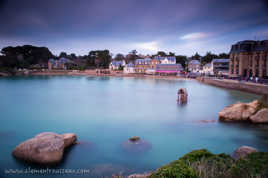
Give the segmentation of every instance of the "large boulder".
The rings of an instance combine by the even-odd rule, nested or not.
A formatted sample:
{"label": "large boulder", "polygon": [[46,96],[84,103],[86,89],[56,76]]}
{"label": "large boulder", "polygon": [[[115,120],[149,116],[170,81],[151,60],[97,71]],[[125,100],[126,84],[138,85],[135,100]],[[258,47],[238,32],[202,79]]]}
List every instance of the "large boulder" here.
{"label": "large boulder", "polygon": [[16,147],[12,153],[14,157],[27,161],[31,162],[45,165],[50,164],[55,164],[60,162],[63,156],[64,150],[67,147],[71,145],[76,143],[76,138],[77,138],[75,134],[65,134],[61,135],[51,132],[45,132],[35,136],[35,137],[25,141],[20,144]]}
{"label": "large boulder", "polygon": [[251,116],[256,113],[259,107],[259,103],[257,100],[250,103],[239,103],[233,104],[229,106],[228,106],[221,111],[219,113],[219,120],[222,121],[228,122],[237,121],[248,121],[250,117]]}
{"label": "large boulder", "polygon": [[250,117],[250,121],[254,123],[268,123],[268,109],[264,108],[260,110],[257,112],[257,113]]}
{"label": "large boulder", "polygon": [[242,146],[238,148],[233,152],[232,157],[236,160],[245,158],[247,155],[253,153],[253,152],[257,152],[257,149],[256,149],[252,147],[246,146]]}

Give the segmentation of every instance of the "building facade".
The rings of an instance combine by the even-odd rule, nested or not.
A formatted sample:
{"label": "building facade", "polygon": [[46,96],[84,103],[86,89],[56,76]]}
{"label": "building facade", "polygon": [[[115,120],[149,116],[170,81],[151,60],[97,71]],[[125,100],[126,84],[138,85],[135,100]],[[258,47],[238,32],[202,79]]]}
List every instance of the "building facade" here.
{"label": "building facade", "polygon": [[135,65],[132,63],[127,64],[124,68],[123,71],[125,74],[135,73]]}
{"label": "building facade", "polygon": [[145,74],[147,69],[149,69],[151,65],[151,58],[147,58],[143,59],[136,59],[135,64],[135,73],[141,73]]}
{"label": "building facade", "polygon": [[216,74],[223,75],[228,75],[229,69],[229,59],[213,59],[211,63],[213,72],[213,75],[218,75]]}
{"label": "building facade", "polygon": [[54,59],[53,58],[49,59],[48,64],[48,68],[49,70],[56,69],[61,69],[65,70],[69,67],[68,66],[74,65],[74,62],[66,58],[63,57],[58,60]]}
{"label": "building facade", "polygon": [[201,65],[199,61],[200,60],[191,60],[188,64],[188,70],[193,73],[197,73],[201,71]]}
{"label": "building facade", "polygon": [[177,75],[179,72],[180,71],[184,70],[183,69],[181,65],[182,64],[158,64],[157,66],[156,64],[155,74],[164,75]]}
{"label": "building facade", "polygon": [[112,70],[118,70],[122,67],[125,67],[126,63],[125,60],[117,61],[116,62],[115,60],[111,62],[109,66],[109,69]]}
{"label": "building facade", "polygon": [[248,40],[246,41],[242,41],[232,45],[230,53],[229,74],[230,77],[253,77],[268,78],[268,40],[260,41],[252,41]]}

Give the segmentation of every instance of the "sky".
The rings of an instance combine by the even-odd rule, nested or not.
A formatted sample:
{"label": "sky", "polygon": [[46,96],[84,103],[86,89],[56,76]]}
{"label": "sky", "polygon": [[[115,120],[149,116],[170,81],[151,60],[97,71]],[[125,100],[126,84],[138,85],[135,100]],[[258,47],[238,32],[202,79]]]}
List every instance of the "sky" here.
{"label": "sky", "polygon": [[178,55],[185,55],[190,56],[197,52],[202,55],[209,51],[216,53],[229,52],[231,45],[239,41],[246,40],[263,40],[268,39],[268,0],[45,0],[0,0],[0,49],[7,46],[13,46],[29,44],[39,46],[46,46],[56,55],[63,51],[69,53],[75,53],[78,55],[84,55],[93,50],[99,50],[108,49],[114,55],[118,53],[128,54],[131,50],[135,49],[141,54],[154,54],[158,51],[174,52]]}

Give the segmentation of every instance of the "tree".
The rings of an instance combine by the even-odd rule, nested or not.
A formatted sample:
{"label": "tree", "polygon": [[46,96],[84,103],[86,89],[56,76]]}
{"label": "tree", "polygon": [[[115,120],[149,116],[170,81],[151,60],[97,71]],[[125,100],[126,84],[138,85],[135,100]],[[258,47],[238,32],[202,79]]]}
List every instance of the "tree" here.
{"label": "tree", "polygon": [[169,52],[169,55],[167,56],[175,56],[175,53]]}
{"label": "tree", "polygon": [[202,57],[202,65],[204,65],[208,63],[211,63],[212,60],[216,58],[218,58],[218,56],[217,55],[210,52],[207,52],[205,56]]}
{"label": "tree", "polygon": [[65,52],[61,52],[59,56],[60,58],[64,57],[62,58],[67,58],[67,53]]}
{"label": "tree", "polygon": [[48,48],[44,47],[38,47],[30,45],[26,45],[22,46],[12,47],[10,46],[6,47],[1,50],[1,53],[5,55],[1,62],[3,66],[10,68],[16,68],[14,67],[21,68],[27,68],[35,64],[41,64],[39,65],[47,64],[49,58],[53,57],[52,53],[50,52]]}
{"label": "tree", "polygon": [[98,50],[94,51],[90,51],[89,54],[89,58],[90,62],[93,62],[94,61],[96,67],[99,68],[108,68],[109,65],[111,60],[111,56],[109,50]]}
{"label": "tree", "polygon": [[71,53],[71,55],[70,53],[71,59],[76,59],[77,58],[75,53]]}
{"label": "tree", "polygon": [[199,60],[201,56],[197,53],[199,52],[196,52],[195,55],[194,55],[190,58],[195,59]]}
{"label": "tree", "polygon": [[220,53],[218,57],[219,58],[228,59],[229,58],[229,54],[224,53]]}
{"label": "tree", "polygon": [[123,60],[125,59],[123,58],[125,58],[123,54],[118,53],[115,57],[114,59],[118,61]]}
{"label": "tree", "polygon": [[176,63],[180,63],[184,68],[186,67],[187,57],[188,56],[179,55],[177,56],[176,57]]}
{"label": "tree", "polygon": [[158,50],[157,55],[163,57],[168,55],[163,51],[159,51]]}

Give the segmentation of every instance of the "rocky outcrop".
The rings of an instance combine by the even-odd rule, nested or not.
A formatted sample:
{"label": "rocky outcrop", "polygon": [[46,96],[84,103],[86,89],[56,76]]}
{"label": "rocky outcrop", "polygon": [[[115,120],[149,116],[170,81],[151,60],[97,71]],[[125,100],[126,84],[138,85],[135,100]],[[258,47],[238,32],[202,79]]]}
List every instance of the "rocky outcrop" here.
{"label": "rocky outcrop", "polygon": [[233,152],[232,157],[236,160],[245,158],[248,154],[255,152],[257,152],[257,149],[256,149],[252,147],[246,146],[242,146],[238,148]]}
{"label": "rocky outcrop", "polygon": [[44,165],[51,164],[55,164],[60,162],[63,156],[64,150],[66,148],[76,143],[77,138],[75,134],[70,133],[61,135],[51,132],[45,132],[37,135],[35,137],[25,141],[20,144],[16,147],[12,153],[14,157],[23,160]]}
{"label": "rocky outcrop", "polygon": [[265,109],[262,109],[256,113],[256,114],[250,117],[250,121],[253,123],[268,123],[268,109],[264,108]]}
{"label": "rocky outcrop", "polygon": [[238,103],[228,106],[221,111],[219,113],[219,120],[222,121],[226,122],[239,121],[246,121],[254,123],[268,123],[268,95],[263,95],[261,98],[250,103]]}
{"label": "rocky outcrop", "polygon": [[238,103],[228,106],[225,108],[220,112],[219,113],[219,117],[220,121],[230,122],[233,121],[248,121],[251,115],[252,115],[257,112],[259,104],[259,102],[258,101],[254,101],[250,103]]}
{"label": "rocky outcrop", "polygon": [[177,95],[178,93],[178,97],[177,102],[180,104],[186,104],[188,100],[188,94],[186,89],[185,88],[181,88],[179,89]]}

